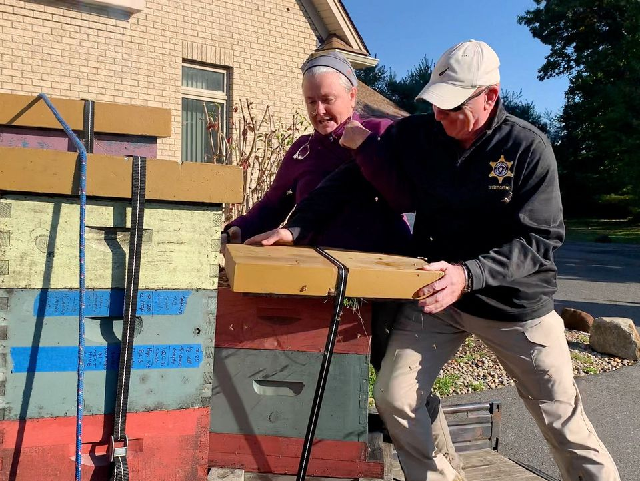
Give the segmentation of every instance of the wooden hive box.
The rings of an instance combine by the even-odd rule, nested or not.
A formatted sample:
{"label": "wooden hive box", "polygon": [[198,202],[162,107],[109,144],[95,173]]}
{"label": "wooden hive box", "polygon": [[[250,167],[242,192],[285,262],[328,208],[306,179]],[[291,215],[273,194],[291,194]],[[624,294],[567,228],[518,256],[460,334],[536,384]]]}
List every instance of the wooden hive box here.
{"label": "wooden hive box", "polygon": [[[295,296],[279,297],[238,293],[228,288],[222,288],[218,290],[217,304],[215,348],[226,348],[293,351],[304,352],[322,352],[325,346],[328,326],[333,312],[333,302],[328,299]],[[363,302],[356,306],[343,309],[334,353],[368,355],[371,329],[371,302]]]}

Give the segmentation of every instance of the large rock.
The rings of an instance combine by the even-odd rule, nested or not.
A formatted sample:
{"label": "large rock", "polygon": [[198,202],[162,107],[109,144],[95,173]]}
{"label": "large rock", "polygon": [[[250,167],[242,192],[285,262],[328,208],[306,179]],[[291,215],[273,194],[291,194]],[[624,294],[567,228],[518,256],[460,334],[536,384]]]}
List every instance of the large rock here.
{"label": "large rock", "polygon": [[564,322],[566,329],[582,331],[588,333],[589,333],[594,321],[594,317],[583,311],[570,308],[564,308],[562,311],[561,316]]}
{"label": "large rock", "polygon": [[636,360],[640,359],[640,336],[632,320],[627,318],[606,317],[596,318],[591,328],[590,335],[590,346],[597,352],[614,355],[621,358],[632,360]]}

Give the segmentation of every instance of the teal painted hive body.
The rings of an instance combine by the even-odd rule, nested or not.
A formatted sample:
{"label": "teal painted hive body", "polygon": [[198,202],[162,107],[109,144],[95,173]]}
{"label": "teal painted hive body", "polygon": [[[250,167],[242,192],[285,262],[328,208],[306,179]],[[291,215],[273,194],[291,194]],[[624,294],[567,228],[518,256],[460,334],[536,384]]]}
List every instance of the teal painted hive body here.
{"label": "teal painted hive body", "polygon": [[[130,412],[176,409],[208,406],[211,385],[204,381],[204,373],[212,370],[216,291],[142,290],[139,294],[128,408]],[[8,369],[6,379],[4,419],[75,416],[77,353],[77,290],[17,290],[0,290],[0,299],[5,299],[9,309],[0,312],[7,322]],[[89,290],[86,294],[85,415],[113,413],[120,349],[123,290]]]}
{"label": "teal painted hive body", "polygon": [[[211,431],[215,433],[226,433],[300,438],[304,438],[322,357],[321,353],[267,350],[216,348],[213,375],[211,406]],[[332,361],[316,433],[316,439],[365,442],[367,438],[368,368],[368,356],[353,354],[334,354]]]}

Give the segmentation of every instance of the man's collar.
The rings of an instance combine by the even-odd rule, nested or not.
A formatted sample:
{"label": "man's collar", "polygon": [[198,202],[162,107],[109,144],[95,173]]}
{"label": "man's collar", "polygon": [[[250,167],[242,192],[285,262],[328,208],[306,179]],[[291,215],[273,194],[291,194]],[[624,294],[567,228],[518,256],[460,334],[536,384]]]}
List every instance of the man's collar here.
{"label": "man's collar", "polygon": [[494,108],[495,110],[493,114],[488,118],[485,132],[491,132],[495,128],[502,123],[507,113],[504,107],[503,102],[501,97],[499,96],[497,100],[496,104]]}

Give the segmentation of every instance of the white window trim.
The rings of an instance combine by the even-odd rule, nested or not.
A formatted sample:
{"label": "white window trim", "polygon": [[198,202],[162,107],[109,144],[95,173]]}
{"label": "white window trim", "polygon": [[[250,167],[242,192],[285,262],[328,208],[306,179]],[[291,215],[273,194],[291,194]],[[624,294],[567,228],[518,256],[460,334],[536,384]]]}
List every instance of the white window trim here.
{"label": "white window trim", "polygon": [[222,92],[182,87],[181,94],[182,92],[182,97],[193,98],[193,99],[209,101],[209,100],[219,102],[226,104],[227,100],[227,96]]}
{"label": "white window trim", "polygon": [[145,9],[146,5],[146,0],[83,0],[82,4],[83,3],[96,5],[106,7],[111,7],[126,11],[132,13],[136,13],[141,11]]}

